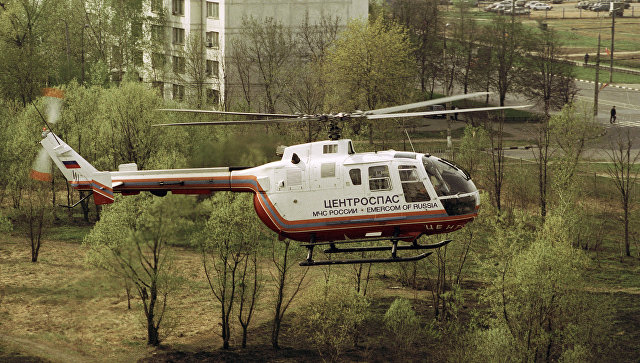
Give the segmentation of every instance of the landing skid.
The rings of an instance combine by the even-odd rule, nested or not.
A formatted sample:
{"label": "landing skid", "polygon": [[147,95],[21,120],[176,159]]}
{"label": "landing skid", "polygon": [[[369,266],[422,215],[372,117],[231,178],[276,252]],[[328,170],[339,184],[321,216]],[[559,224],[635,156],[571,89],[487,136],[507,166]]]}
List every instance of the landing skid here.
{"label": "landing skid", "polygon": [[[422,245],[418,244],[416,239],[409,245],[398,246],[399,238],[392,237],[384,239],[373,239],[353,240],[334,242],[328,242],[314,243],[304,244],[302,246],[306,247],[308,252],[306,261],[300,262],[300,266],[342,265],[347,264],[376,263],[401,262],[418,261],[432,254],[432,252],[426,252],[418,255],[406,257],[397,257],[397,250],[417,250],[434,249],[442,247],[448,244],[452,240],[444,240],[438,243],[426,245]],[[329,254],[363,252],[391,251],[391,258],[374,258],[354,259],[332,260],[323,260],[317,261],[313,259],[313,253],[315,246],[330,246],[322,252]],[[348,247],[340,248],[335,245],[347,243],[357,243],[377,241],[390,240],[392,244],[391,246],[378,246]]]}

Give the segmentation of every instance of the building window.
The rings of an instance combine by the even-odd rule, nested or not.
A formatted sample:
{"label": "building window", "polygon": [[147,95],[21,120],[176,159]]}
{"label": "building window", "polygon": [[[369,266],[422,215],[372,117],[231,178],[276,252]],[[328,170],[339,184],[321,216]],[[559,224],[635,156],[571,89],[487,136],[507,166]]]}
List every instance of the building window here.
{"label": "building window", "polygon": [[172,14],[175,15],[184,15],[184,0],[172,0]]}
{"label": "building window", "polygon": [[185,57],[173,56],[173,72],[177,74],[181,74],[185,72],[186,66]]}
{"label": "building window", "polygon": [[216,77],[216,79],[219,75],[219,63],[218,61],[210,60],[206,60],[206,72],[207,76],[212,77]]}
{"label": "building window", "polygon": [[164,67],[165,65],[165,58],[164,54],[158,53],[152,53],[151,63],[152,67],[152,69],[160,69]]}
{"label": "building window", "polygon": [[207,17],[215,19],[219,19],[219,4],[220,3],[216,2],[207,1],[206,5],[207,7]]}
{"label": "building window", "polygon": [[162,43],[164,42],[164,30],[163,26],[157,25],[153,25],[151,29],[152,31],[151,35],[152,39],[153,42]]}
{"label": "building window", "polygon": [[212,48],[216,48],[216,50],[219,46],[219,34],[220,33],[211,31],[212,32],[206,32],[206,46]]}
{"label": "building window", "polygon": [[121,65],[122,65],[122,53],[120,47],[116,46],[112,46],[112,55],[111,53],[112,58],[112,62],[113,66],[117,67]]}
{"label": "building window", "polygon": [[164,94],[164,83],[160,81],[153,81],[152,84],[153,89],[154,89],[158,91],[160,96],[163,96]]}
{"label": "building window", "polygon": [[185,36],[185,29],[181,28],[173,28],[173,43],[176,44],[184,44]]}
{"label": "building window", "polygon": [[183,85],[173,84],[173,99],[176,100],[183,100],[184,98],[184,87]]}
{"label": "building window", "polygon": [[160,13],[162,10],[162,0],[151,0],[151,11],[154,13]]}
{"label": "building window", "polygon": [[141,22],[135,22],[131,24],[131,34],[133,38],[138,39],[142,38],[143,31],[143,27]]}
{"label": "building window", "polygon": [[219,91],[214,89],[207,89],[206,95],[207,99],[206,100],[208,104],[217,105],[219,102]]}
{"label": "building window", "polygon": [[136,67],[142,67],[143,63],[143,52],[140,50],[134,50],[133,53],[133,62]]}
{"label": "building window", "polygon": [[371,191],[391,190],[391,183],[388,168],[385,164],[385,166],[377,166],[369,167],[369,186]]}

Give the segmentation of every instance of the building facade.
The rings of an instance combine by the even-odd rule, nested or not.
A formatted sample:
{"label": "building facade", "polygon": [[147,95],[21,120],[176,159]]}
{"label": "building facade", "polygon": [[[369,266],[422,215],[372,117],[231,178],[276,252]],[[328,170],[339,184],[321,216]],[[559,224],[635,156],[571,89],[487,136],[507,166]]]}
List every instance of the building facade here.
{"label": "building facade", "polygon": [[230,55],[229,40],[241,31],[243,19],[252,17],[258,19],[272,18],[286,26],[295,27],[301,24],[308,15],[309,23],[315,23],[323,16],[338,17],[343,27],[352,18],[366,18],[368,14],[368,0],[220,0],[216,1],[202,0],[151,0],[144,9],[145,17],[150,20],[146,25],[150,47],[144,52],[143,60],[145,65],[142,77],[144,81],[149,82],[162,93],[165,98],[180,100],[187,94],[196,92],[207,105],[215,106],[221,102],[221,95],[225,94],[225,61]]}

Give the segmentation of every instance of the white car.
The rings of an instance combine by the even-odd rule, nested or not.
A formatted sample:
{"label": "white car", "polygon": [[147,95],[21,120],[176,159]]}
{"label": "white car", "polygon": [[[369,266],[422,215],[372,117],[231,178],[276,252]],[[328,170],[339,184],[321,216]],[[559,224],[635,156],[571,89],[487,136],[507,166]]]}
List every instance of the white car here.
{"label": "white car", "polygon": [[530,5],[530,7],[531,9],[536,10],[551,10],[552,8],[553,7],[545,3],[534,3],[536,4]]}

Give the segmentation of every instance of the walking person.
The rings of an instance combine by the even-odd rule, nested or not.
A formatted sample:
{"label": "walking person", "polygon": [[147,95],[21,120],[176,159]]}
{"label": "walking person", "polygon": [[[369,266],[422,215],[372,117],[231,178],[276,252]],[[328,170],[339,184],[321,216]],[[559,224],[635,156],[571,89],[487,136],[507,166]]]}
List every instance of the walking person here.
{"label": "walking person", "polygon": [[616,119],[616,110],[615,106],[616,105],[612,106],[610,113],[610,122],[611,124],[615,123]]}
{"label": "walking person", "polygon": [[588,63],[589,58],[589,54],[587,52],[584,57],[584,65],[586,66]]}

